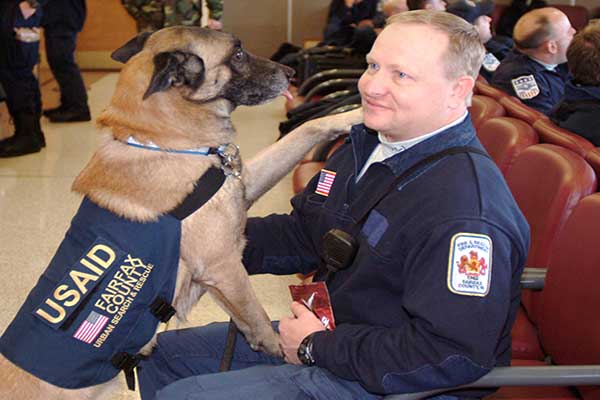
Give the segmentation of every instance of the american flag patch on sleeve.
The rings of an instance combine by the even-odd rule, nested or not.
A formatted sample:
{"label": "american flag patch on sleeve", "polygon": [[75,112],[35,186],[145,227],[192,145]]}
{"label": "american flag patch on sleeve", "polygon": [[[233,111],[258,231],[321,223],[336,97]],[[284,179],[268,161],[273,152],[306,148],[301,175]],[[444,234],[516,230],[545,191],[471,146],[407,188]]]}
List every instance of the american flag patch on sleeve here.
{"label": "american flag patch on sleeve", "polygon": [[328,196],[330,192],[332,186],[336,175],[336,172],[331,171],[323,169],[322,168],[319,179],[315,193],[325,196]]}
{"label": "american flag patch on sleeve", "polygon": [[74,333],[73,337],[86,343],[90,343],[95,340],[106,324],[109,319],[105,316],[94,311],[91,311],[86,320],[82,322],[78,329]]}

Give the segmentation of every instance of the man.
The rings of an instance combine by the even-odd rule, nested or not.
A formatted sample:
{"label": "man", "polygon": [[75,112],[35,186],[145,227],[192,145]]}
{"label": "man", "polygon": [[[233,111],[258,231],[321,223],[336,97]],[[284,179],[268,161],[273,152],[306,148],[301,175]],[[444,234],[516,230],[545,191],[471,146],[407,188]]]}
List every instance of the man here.
{"label": "man", "polygon": [[492,36],[491,27],[491,17],[488,15],[492,13],[495,4],[490,0],[483,0],[478,2],[474,2],[470,0],[458,0],[451,3],[447,11],[464,19],[473,25],[479,34],[480,38],[486,49],[486,53],[480,73],[487,81],[491,80],[492,74],[497,68],[501,61],[510,51],[513,44],[511,38],[501,38]]}
{"label": "man", "polygon": [[407,5],[409,10],[418,10],[422,9],[427,10],[435,10],[442,11],[446,10],[447,5],[445,0],[407,0]]}
{"label": "man", "polygon": [[559,126],[580,135],[590,141],[596,146],[600,146],[600,130],[598,126],[600,119],[600,23],[592,23],[575,36],[568,49],[567,54],[569,70],[572,75],[572,79],[566,83],[564,98],[558,107],[551,115],[551,119]]}
{"label": "man", "polygon": [[[294,316],[280,320],[279,329],[284,360],[253,351],[240,337],[235,348],[231,372],[216,374],[224,347],[227,324],[162,333],[150,358],[142,362],[138,371],[143,399],[334,399],[377,399],[381,394],[411,392],[460,385],[477,379],[496,366],[510,364],[510,332],[519,302],[519,279],[529,244],[529,229],[497,167],[482,150],[466,110],[485,51],[473,26],[448,13],[419,10],[393,16],[367,56],[369,66],[359,81],[365,125],[353,126],[349,140],[328,161],[323,172],[330,180],[325,186],[316,175],[303,193],[293,198],[293,213],[250,219],[246,229],[248,244],[243,258],[249,273],[290,274],[318,269],[314,280],[327,282],[337,328],[328,331],[306,307],[294,301],[291,307]],[[335,227],[354,237],[356,253],[349,267],[329,275],[323,261],[323,235]],[[454,393],[458,396],[477,397],[485,392]]]}
{"label": "man", "polygon": [[521,17],[515,26],[513,38],[516,47],[501,63],[493,75],[491,83],[509,94],[517,97],[527,105],[545,114],[549,113],[562,97],[564,92],[564,86],[569,76],[566,61],[566,52],[575,32],[566,15],[558,9],[552,8],[541,8],[529,12]]}
{"label": "man", "polygon": [[45,138],[40,126],[41,108],[41,95],[38,81],[33,72],[33,68],[39,61],[39,29],[42,16],[41,4],[45,2],[35,1],[6,0],[0,2],[0,82],[6,93],[8,111],[14,122],[15,130],[14,135],[6,139],[0,141],[0,157],[14,157],[39,152],[45,145]]}
{"label": "man", "polygon": [[80,70],[75,60],[75,55],[77,35],[83,28],[86,16],[86,0],[53,0],[44,7],[44,15],[42,21],[44,32],[46,55],[52,73],[58,84],[60,92],[60,106],[46,110],[42,113],[52,122],[75,122],[90,121],[91,118],[86,90]]}

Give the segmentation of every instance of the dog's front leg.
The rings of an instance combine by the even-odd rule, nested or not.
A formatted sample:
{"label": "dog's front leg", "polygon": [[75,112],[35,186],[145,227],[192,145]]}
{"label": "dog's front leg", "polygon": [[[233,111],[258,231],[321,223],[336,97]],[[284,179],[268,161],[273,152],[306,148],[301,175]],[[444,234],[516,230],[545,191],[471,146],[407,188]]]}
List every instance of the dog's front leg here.
{"label": "dog's front leg", "polygon": [[219,265],[211,266],[207,272],[202,278],[202,284],[206,286],[210,294],[219,305],[228,313],[254,350],[260,350],[275,356],[283,356],[279,344],[279,338],[272,328],[270,319],[260,304],[251,285],[250,280],[242,263],[238,262],[225,265]]}
{"label": "dog's front leg", "polygon": [[362,122],[362,108],[352,111],[309,121],[303,124],[286,135],[281,139],[263,150],[249,161],[245,165],[244,183],[246,188],[246,199],[248,208],[261,196],[286,175],[308,152],[312,148],[319,143],[333,140],[342,134],[349,132],[351,126]]}

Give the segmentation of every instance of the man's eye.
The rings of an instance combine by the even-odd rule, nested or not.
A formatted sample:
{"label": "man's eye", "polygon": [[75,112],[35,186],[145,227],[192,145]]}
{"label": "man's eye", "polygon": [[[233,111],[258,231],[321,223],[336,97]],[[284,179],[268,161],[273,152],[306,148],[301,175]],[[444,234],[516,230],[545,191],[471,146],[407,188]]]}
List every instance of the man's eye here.
{"label": "man's eye", "polygon": [[378,71],[380,67],[378,64],[374,63],[368,63],[368,68],[375,71]]}
{"label": "man's eye", "polygon": [[400,71],[398,73],[397,71],[397,76],[402,79],[406,78],[409,76],[405,73]]}

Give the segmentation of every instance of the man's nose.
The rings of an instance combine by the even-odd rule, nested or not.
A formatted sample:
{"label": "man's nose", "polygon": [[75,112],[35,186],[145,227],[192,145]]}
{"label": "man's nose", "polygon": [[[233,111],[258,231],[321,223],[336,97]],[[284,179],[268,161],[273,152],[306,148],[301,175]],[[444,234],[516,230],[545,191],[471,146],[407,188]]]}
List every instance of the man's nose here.
{"label": "man's nose", "polygon": [[359,90],[362,85],[362,92],[367,95],[373,97],[378,97],[384,94],[386,90],[386,84],[382,75],[378,71],[377,73],[371,74],[365,73],[361,78],[359,85]]}

